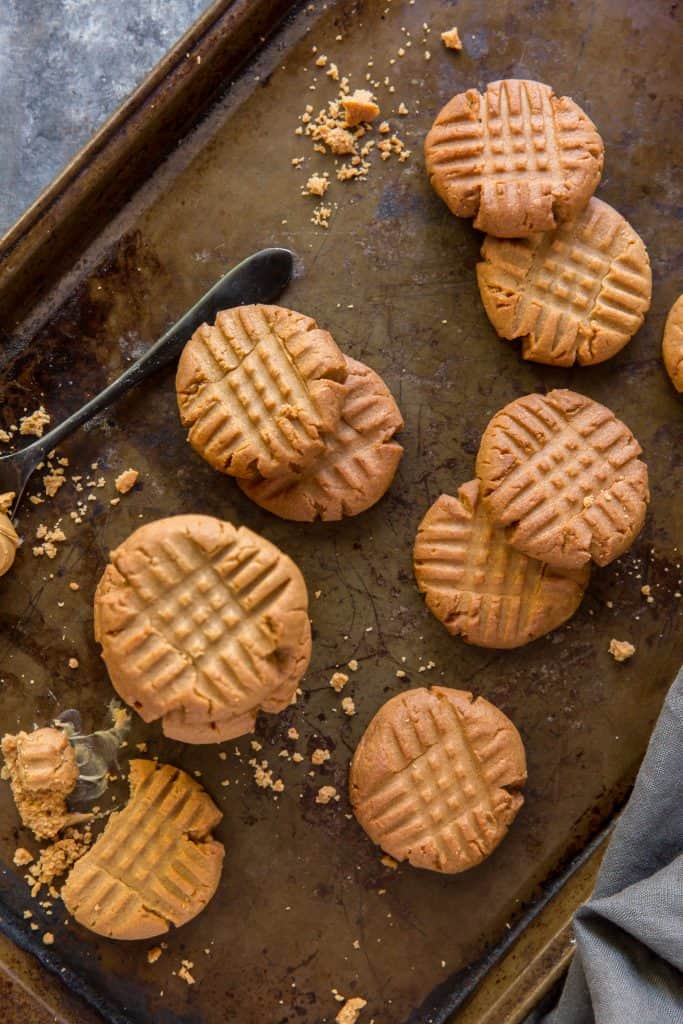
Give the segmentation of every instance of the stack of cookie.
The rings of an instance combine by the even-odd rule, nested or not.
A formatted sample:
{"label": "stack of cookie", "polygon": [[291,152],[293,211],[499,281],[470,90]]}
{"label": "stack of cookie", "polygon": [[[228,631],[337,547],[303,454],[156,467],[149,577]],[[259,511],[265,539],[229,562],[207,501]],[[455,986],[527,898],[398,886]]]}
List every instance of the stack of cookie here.
{"label": "stack of cookie", "polygon": [[603,362],[624,347],[641,325],[651,300],[651,272],[645,245],[633,229],[615,209],[593,197],[603,169],[604,145],[593,123],[571,98],[557,98],[549,86],[534,81],[504,80],[490,84],[483,95],[472,89],[453,98],[439,114],[425,141],[426,165],[432,185],[456,216],[475,218],[474,226],[487,233],[476,275],[485,309],[499,337],[521,340],[523,358],[555,366],[591,365]]}
{"label": "stack of cookie", "polygon": [[236,477],[242,490],[257,504],[280,517],[294,521],[335,520],[360,513],[378,501],[390,485],[404,449],[392,438],[404,426],[400,411],[382,379],[369,367],[344,355],[328,332],[319,328],[313,318],[273,305],[250,305],[219,312],[214,325],[202,324],[187,344],[179,361],[176,383],[181,421],[189,429],[188,441],[203,458],[221,472]]}
{"label": "stack of cookie", "polygon": [[578,607],[589,578],[590,562],[605,566],[626,551],[642,527],[649,499],[647,466],[639,457],[642,449],[628,428],[607,407],[569,390],[555,390],[546,395],[532,394],[512,402],[495,415],[484,432],[476,462],[477,479],[461,486],[456,497],[442,495],[430,508],[419,526],[414,548],[414,568],[419,589],[425,593],[428,607],[447,629],[472,644],[495,648],[514,648],[539,637],[566,621]]}

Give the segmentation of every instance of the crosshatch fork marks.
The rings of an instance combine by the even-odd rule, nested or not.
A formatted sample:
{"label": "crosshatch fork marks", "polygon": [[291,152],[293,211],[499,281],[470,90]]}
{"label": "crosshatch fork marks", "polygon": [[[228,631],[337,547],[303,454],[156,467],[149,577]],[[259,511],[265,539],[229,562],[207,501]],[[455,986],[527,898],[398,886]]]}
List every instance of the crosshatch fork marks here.
{"label": "crosshatch fork marks", "polygon": [[443,108],[427,137],[425,147],[427,166],[433,186],[456,215],[476,217],[475,226],[500,237],[526,237],[536,231],[548,231],[583,207],[597,186],[602,168],[603,146],[595,127],[577,105],[567,98],[557,99],[548,85],[532,81],[506,80],[490,83],[483,95],[472,89],[455,97]]}
{"label": "crosshatch fork marks", "polygon": [[493,525],[481,501],[479,481],[473,480],[461,486],[457,496],[442,495],[428,510],[419,527],[414,548],[414,568],[419,589],[425,594],[428,607],[447,629],[470,643],[493,648],[512,648],[531,641],[557,627],[573,614],[581,600],[590,570],[556,571],[539,561],[517,551],[508,543],[504,529]]}
{"label": "crosshatch fork marks", "polygon": [[641,325],[651,299],[651,273],[647,253],[641,239],[620,214],[606,203],[594,198],[577,218],[552,232],[523,239],[498,239],[490,236],[485,239],[482,249],[483,262],[477,268],[479,285],[486,311],[499,334],[508,339],[522,337],[524,358],[555,365],[590,364],[606,360],[624,346]]}
{"label": "crosshatch fork marks", "polygon": [[305,586],[295,565],[272,544],[243,528],[239,530],[209,517],[190,516],[149,524],[111,554],[112,563],[98,589],[97,634],[113,681],[125,699],[149,719],[180,708],[188,721],[220,720],[246,713],[277,697],[286,703],[291,693],[278,690],[300,662],[300,673],[291,679],[292,690],[305,666],[309,635]]}
{"label": "crosshatch fork marks", "polygon": [[171,924],[178,926],[195,916],[213,895],[219,879],[223,856],[223,846],[212,840],[210,833],[222,816],[203,789],[180,769],[135,759],[130,764],[131,799],[124,809],[111,817],[102,835],[71,872],[62,893],[65,904],[77,920],[98,933],[115,938],[143,938],[164,933]]}
{"label": "crosshatch fork marks", "polygon": [[[507,755],[514,728],[500,712],[485,701],[472,713],[472,695],[436,687],[433,691],[415,690],[392,700],[380,710],[360,744],[352,769],[352,800],[357,816],[372,838],[392,855],[407,856],[411,863],[447,871],[461,871],[483,859],[501,839],[522,800],[502,787],[520,784],[525,775],[520,744],[511,760]],[[381,750],[381,770],[372,775],[373,748],[375,742]],[[373,778],[365,780],[364,770]]]}
{"label": "crosshatch fork marks", "polygon": [[248,306],[220,312],[214,326],[204,325],[197,330],[186,347],[179,364],[177,390],[182,422],[189,428],[188,441],[216,468],[239,477],[274,476],[306,464],[320,449],[319,431],[336,426],[340,405],[339,385],[345,377],[344,359],[332,338],[309,318],[277,306]]}
{"label": "crosshatch fork marks", "polygon": [[324,449],[304,472],[268,480],[240,481],[240,486],[249,497],[263,507],[284,518],[311,522],[317,518],[328,521],[339,519],[346,515],[356,515],[378,501],[390,484],[403,451],[402,447],[393,440],[393,434],[403,426],[402,416],[384,381],[372,370],[363,364],[347,357],[348,375],[344,384],[344,400],[338,425],[333,432],[324,435]]}
{"label": "crosshatch fork marks", "polygon": [[559,568],[577,568],[592,559],[604,565],[626,550],[642,526],[649,497],[646,465],[638,458],[642,449],[626,426],[605,407],[571,391],[557,390],[545,395],[530,395],[515,401],[495,416],[484,433],[477,461],[477,474],[481,481],[487,510],[496,524],[508,527],[508,540],[521,551]]}

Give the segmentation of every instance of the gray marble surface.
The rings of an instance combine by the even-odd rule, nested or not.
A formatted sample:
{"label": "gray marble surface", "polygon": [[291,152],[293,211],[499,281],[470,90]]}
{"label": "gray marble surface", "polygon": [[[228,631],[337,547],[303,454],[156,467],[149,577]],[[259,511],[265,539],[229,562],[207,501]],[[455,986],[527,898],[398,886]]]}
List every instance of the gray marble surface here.
{"label": "gray marble surface", "polygon": [[0,0],[0,235],[5,231],[162,56],[208,5],[210,0]]}

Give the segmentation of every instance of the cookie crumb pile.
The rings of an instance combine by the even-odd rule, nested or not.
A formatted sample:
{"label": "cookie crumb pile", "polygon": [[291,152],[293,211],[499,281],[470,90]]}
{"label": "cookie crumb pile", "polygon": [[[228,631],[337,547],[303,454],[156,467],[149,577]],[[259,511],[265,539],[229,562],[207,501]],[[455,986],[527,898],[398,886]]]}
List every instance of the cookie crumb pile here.
{"label": "cookie crumb pile", "polygon": [[[306,103],[294,135],[310,140],[313,153],[332,159],[330,171],[317,170],[309,176],[302,194],[321,199],[335,181],[332,192],[336,192],[337,183],[364,182],[371,171],[377,154],[382,164],[394,158],[403,165],[412,154],[401,137],[399,130],[382,112],[377,96],[377,89],[386,89],[390,96],[396,91],[387,74],[383,76],[370,71],[366,75],[366,87],[352,88],[349,76],[343,74],[338,65],[324,54],[318,54],[314,46],[314,68],[322,70],[324,78],[338,86],[336,95],[317,110],[312,102]],[[328,229],[336,204],[328,200],[324,203],[320,202],[309,219],[316,226]],[[301,170],[308,158],[299,155],[290,161],[294,170]],[[391,112],[400,118],[408,114],[408,108],[403,101]],[[405,55],[405,49],[399,48],[399,56]],[[369,68],[374,68],[374,61],[369,61]],[[314,83],[311,88],[314,92],[317,87]],[[388,63],[396,63],[393,57]]]}

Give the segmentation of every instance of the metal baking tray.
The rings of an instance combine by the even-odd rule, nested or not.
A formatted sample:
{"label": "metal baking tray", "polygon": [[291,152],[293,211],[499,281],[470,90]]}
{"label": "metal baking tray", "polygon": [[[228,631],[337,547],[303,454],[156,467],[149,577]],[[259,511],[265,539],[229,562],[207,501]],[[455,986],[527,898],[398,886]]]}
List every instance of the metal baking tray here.
{"label": "metal baking tray", "polygon": [[[675,44],[682,16],[666,6],[601,0],[588,6],[540,5],[534,0],[419,2],[301,4],[218,1],[1,243],[0,279],[2,416],[9,423],[43,399],[56,421],[91,396],[157,337],[230,265],[262,245],[286,245],[299,255],[299,274],[281,301],[317,318],[349,353],[382,373],[403,410],[405,454],[389,496],[367,513],[339,524],[296,525],[265,514],[190,451],[178,422],[171,371],[142,387],[62,447],[76,474],[97,461],[109,480],[129,465],[141,470],[140,487],[112,508],[105,488],[80,527],[67,518],[75,497],[69,485],[45,506],[22,505],[20,527],[25,543],[0,589],[2,729],[32,728],[70,705],[80,708],[87,727],[99,727],[112,692],[92,634],[92,595],[109,550],[143,521],[192,510],[244,523],[272,540],[297,560],[308,582],[314,631],[314,656],[297,706],[259,721],[256,756],[246,740],[223,748],[182,746],[137,722],[130,741],[200,777],[225,814],[217,833],[228,849],[220,891],[201,917],[169,936],[162,958],[149,966],[146,945],[104,941],[30,900],[11,856],[18,841],[31,845],[19,829],[7,786],[0,787],[0,925],[110,1022],[181,1024],[330,1022],[339,1010],[331,990],[368,999],[362,1021],[437,1023],[455,1015],[482,974],[506,957],[512,939],[586,859],[630,787],[663,697],[683,657],[681,582],[683,414],[658,355],[664,318],[675,295],[683,140],[676,129],[681,79]],[[654,273],[654,300],[642,331],[617,357],[594,369],[557,370],[522,362],[514,346],[498,341],[480,305],[474,271],[481,239],[468,223],[453,218],[429,188],[420,144],[437,110],[452,93],[505,76],[538,78],[576,99],[597,123],[606,143],[606,170],[598,193],[628,217],[648,245]],[[644,531],[626,557],[594,574],[582,607],[567,626],[520,650],[500,653],[462,645],[428,614],[412,579],[410,546],[428,503],[472,477],[479,437],[493,412],[517,395],[557,386],[573,387],[610,406],[638,435],[651,471],[652,505]],[[386,865],[350,816],[345,793],[348,758],[379,704],[404,687],[437,682],[473,690],[497,703],[519,726],[529,755],[527,800],[507,839],[483,866],[455,878]],[[329,231],[310,224],[312,201],[299,196],[303,175],[324,159],[294,170],[290,161],[311,151],[293,131],[307,101],[317,107],[335,91],[323,72],[311,92],[313,45],[362,86],[368,65],[395,82],[396,94],[378,91],[387,113],[404,100],[410,114],[397,120],[413,155],[406,164],[377,164],[367,181],[337,188]],[[293,724],[305,755],[323,740],[334,754],[316,774],[277,757]],[[37,525],[62,515],[69,539],[53,562],[30,552]],[[347,718],[327,682],[333,671],[355,657],[360,665],[348,686],[358,713]],[[286,785],[279,799],[254,785],[249,757],[267,758]],[[636,657],[620,666],[606,652],[612,636],[636,643]],[[438,34],[456,21],[465,44],[460,55],[443,51]],[[320,784],[336,785],[343,799],[326,807],[314,803]],[[197,984],[189,987],[175,975],[182,959],[192,960]],[[29,905],[40,930],[31,932],[21,913]],[[46,928],[56,935],[51,948],[39,941]]]}

